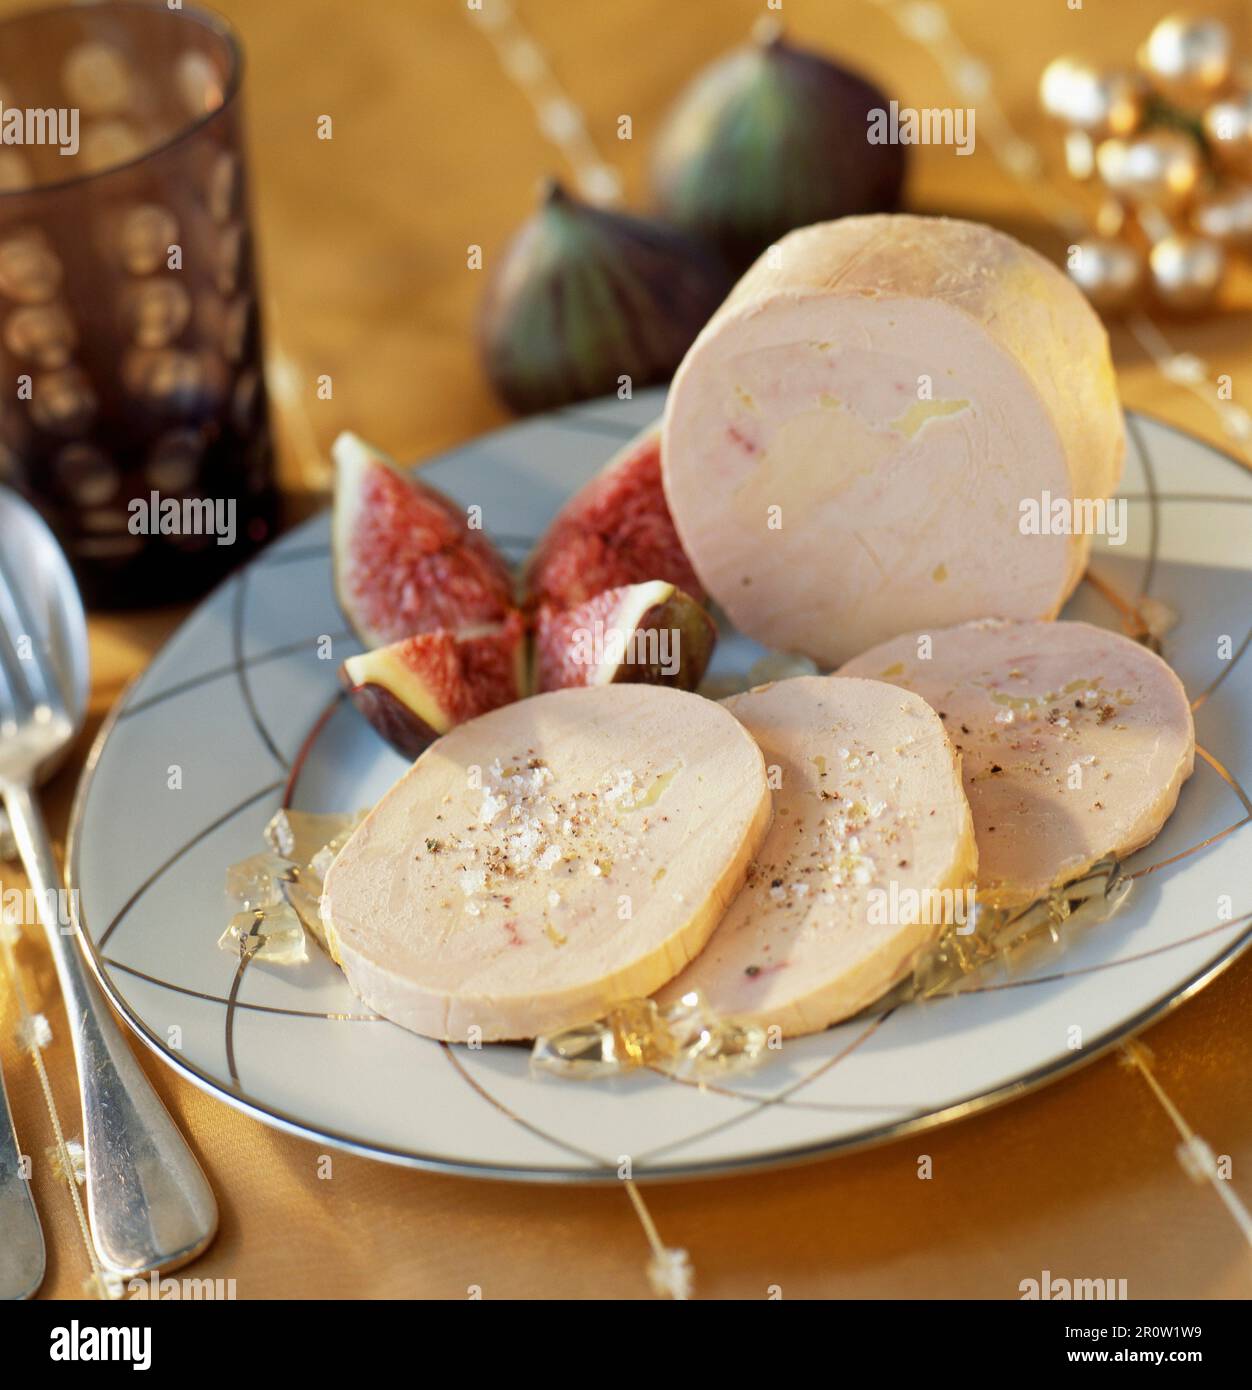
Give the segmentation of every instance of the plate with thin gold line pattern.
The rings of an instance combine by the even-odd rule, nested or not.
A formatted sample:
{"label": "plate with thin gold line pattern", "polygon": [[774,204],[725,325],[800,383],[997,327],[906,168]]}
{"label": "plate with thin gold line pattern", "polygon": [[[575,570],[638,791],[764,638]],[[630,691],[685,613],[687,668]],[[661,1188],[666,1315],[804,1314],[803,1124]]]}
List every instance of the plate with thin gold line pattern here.
{"label": "plate with thin gold line pattern", "polygon": [[[283,1129],[384,1160],[484,1176],[534,1180],[617,1181],[626,1159],[636,1179],[706,1175],[809,1158],[889,1139],[1009,1099],[1090,1059],[1192,994],[1252,941],[1252,889],[1245,868],[1252,849],[1252,633],[1252,475],[1235,460],[1146,416],[1128,416],[1127,537],[1117,548],[1097,537],[1090,570],[1064,614],[1119,630],[1127,603],[1173,615],[1162,646],[1193,702],[1200,751],[1175,813],[1155,841],[1126,862],[1137,883],[1124,908],[1052,960],[988,987],[869,1012],[817,1035],[791,1040],[757,1070],[700,1087],[649,1071],[589,1083],[532,1075],[525,1046],[456,1047],[420,1038],[372,1015],[319,950],[298,968],[238,959],[217,947],[229,911],[222,888],[225,867],[257,851],[306,741],[291,804],[308,811],[351,811],[374,802],[406,766],[337,695],[337,664],[358,649],[333,599],[327,514],[283,537],[206,599],[118,703],[92,752],[74,812],[69,859],[82,943],[108,995],[137,1034],[172,1066],[227,1103]],[[458,500],[482,506],[484,526],[512,561],[520,561],[563,501],[662,406],[658,391],[624,402],[595,402],[507,427],[425,464],[423,476]],[[723,632],[713,671],[744,671],[763,651],[734,632]]]}

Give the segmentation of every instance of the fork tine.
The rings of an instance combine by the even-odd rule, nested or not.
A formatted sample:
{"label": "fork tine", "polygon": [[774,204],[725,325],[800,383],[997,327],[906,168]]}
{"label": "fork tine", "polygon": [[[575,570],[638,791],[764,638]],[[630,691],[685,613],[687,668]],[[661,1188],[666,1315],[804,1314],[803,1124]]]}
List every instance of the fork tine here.
{"label": "fork tine", "polygon": [[[25,686],[31,703],[55,713],[64,708],[61,692],[49,679],[38,649],[43,643],[43,638],[20,586],[13,581],[10,568],[0,555],[0,658],[9,674],[9,685],[13,686],[12,670],[15,666],[18,681]],[[32,644],[32,656],[23,660],[16,648],[16,641],[24,634]]]}
{"label": "fork tine", "polygon": [[20,681],[19,659],[8,638],[7,631],[0,622],[0,732],[10,732],[10,727],[20,722],[29,713],[30,703],[28,690]]}

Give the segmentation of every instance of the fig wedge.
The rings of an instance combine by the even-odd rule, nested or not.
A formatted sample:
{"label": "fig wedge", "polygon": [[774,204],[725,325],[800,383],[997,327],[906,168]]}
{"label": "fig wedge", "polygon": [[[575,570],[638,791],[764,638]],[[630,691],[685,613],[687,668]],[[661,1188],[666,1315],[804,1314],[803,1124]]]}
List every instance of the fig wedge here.
{"label": "fig wedge", "polygon": [[525,621],[520,613],[512,610],[502,623],[419,634],[348,659],[340,668],[340,677],[357,708],[384,738],[406,757],[415,758],[436,738],[458,725],[525,695],[526,655]]}
{"label": "fig wedge", "polygon": [[390,458],[353,434],[343,433],[332,448],[336,471],[333,529],[333,552],[336,594],[347,619],[366,647],[377,648],[411,636],[444,630],[453,634],[473,625],[504,621],[513,606],[512,581],[506,564],[484,533],[470,528],[464,511],[447,497],[400,470]]}
{"label": "fig wedge", "polygon": [[535,607],[569,608],[609,589],[658,579],[668,581],[700,603],[706,594],[678,538],[662,486],[659,423],[644,430],[630,442],[560,510],[527,563],[525,575],[528,598]]}
{"label": "fig wedge", "polygon": [[688,691],[695,690],[704,675],[717,638],[713,621],[696,600],[665,580],[652,581],[609,589],[568,609],[545,606],[537,613],[535,639],[535,688],[539,691],[620,683],[665,685]]}

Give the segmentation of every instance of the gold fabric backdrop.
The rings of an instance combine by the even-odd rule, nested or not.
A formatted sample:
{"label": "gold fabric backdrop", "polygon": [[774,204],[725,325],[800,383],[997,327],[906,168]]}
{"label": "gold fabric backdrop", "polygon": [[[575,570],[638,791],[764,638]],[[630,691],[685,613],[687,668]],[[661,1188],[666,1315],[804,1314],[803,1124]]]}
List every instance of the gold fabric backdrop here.
{"label": "gold fabric backdrop", "polygon": [[[355,428],[402,458],[422,458],[505,421],[477,366],[471,330],[483,276],[466,269],[466,246],[479,242],[490,260],[531,207],[538,178],[562,165],[460,0],[219,0],[243,36],[255,211],[267,297],[271,379],[291,517],[312,509],[326,475],[322,452],[341,428]],[[1192,1184],[1176,1161],[1177,1134],[1140,1075],[1111,1056],[1022,1101],[888,1147],[796,1169],[644,1190],[664,1241],[690,1250],[699,1297],[765,1298],[770,1285],[797,1297],[1017,1297],[1019,1281],[1042,1273],[1127,1278],[1131,1297],[1252,1297],[1249,1247],[1209,1186]],[[200,1155],[222,1207],[218,1240],[186,1274],[235,1280],[238,1297],[466,1297],[473,1284],[487,1297],[648,1297],[646,1239],[624,1191],[516,1185],[417,1173],[334,1153],[332,1178],[319,1178],[321,1147],[274,1132],[200,1092],[145,1053],[146,1068]],[[628,203],[644,203],[649,138],[668,102],[698,67],[741,40],[765,9],[764,0],[624,0],[616,4],[517,0],[517,11],[578,106],[603,154],[623,172]],[[989,69],[1008,118],[1058,165],[1059,137],[1037,113],[1035,89],[1041,67],[1062,50],[1124,64],[1167,2],[953,0],[952,27]],[[1159,1079],[1194,1128],[1233,1162],[1234,1186],[1252,1198],[1251,957],[1144,1035]],[[867,0],[786,0],[782,17],[793,37],[846,59],[911,106],[961,105],[927,48],[903,37],[884,6]],[[0,1053],[50,1250],[44,1296],[77,1296],[89,1271],[66,1190],[44,1153],[53,1138],[29,1059],[17,1051],[13,1002],[0,996]],[[909,207],[989,220],[1059,258],[1061,245],[981,140],[972,158],[942,147],[913,150]],[[92,712],[78,752],[44,796],[59,842],[84,753],[104,713],[183,615],[167,612],[92,619]],[[1169,328],[1173,343],[1232,375],[1237,401],[1252,389],[1251,276],[1232,278],[1219,311]],[[1215,416],[1191,393],[1164,380],[1128,333],[1117,330],[1113,341],[1124,401],[1224,445]],[[70,1048],[47,954],[29,931],[18,951],[21,968],[55,1029],[47,1058],[61,1115],[72,1133],[80,1129]],[[1243,56],[1252,59],[1248,6],[1217,0],[1206,11],[1229,22]],[[633,117],[633,141],[615,139],[620,114]],[[334,400],[318,401],[315,381],[331,374]],[[316,139],[316,120],[333,117],[333,140]],[[918,1180],[919,1155],[933,1159],[933,1178]]]}

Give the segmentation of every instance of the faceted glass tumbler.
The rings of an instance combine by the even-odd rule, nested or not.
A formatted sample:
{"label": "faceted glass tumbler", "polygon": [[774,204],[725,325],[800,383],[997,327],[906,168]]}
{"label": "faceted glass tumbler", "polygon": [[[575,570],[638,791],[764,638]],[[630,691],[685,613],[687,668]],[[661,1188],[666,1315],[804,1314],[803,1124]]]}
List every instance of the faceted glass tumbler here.
{"label": "faceted glass tumbler", "polygon": [[99,3],[24,13],[0,22],[0,480],[18,488],[40,508],[67,550],[88,602],[98,606],[152,605],[199,594],[273,532],[276,502],[241,131],[241,52],[231,32],[216,18],[182,8],[136,3]]}

